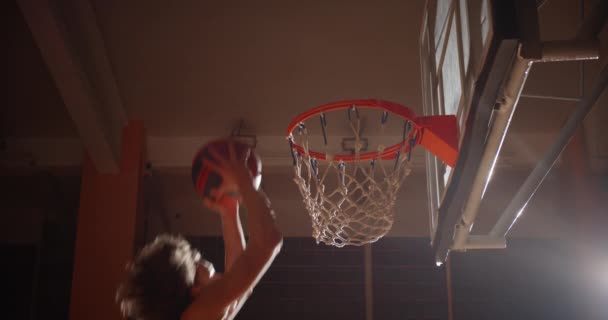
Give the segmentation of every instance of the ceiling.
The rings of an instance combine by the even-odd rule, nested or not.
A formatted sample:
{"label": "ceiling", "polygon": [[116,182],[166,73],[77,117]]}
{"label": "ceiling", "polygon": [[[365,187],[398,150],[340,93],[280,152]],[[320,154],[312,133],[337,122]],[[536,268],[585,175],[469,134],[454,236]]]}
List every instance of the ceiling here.
{"label": "ceiling", "polygon": [[238,119],[245,119],[253,132],[259,135],[283,135],[286,126],[295,115],[314,106],[337,100],[378,97],[402,103],[421,111],[417,40],[423,1],[388,1],[372,4],[367,1],[289,1],[275,0],[260,2],[184,1],[167,6],[165,1],[100,1],[93,1],[98,21],[128,113],[131,117],[143,119],[150,136],[216,135],[229,132]]}
{"label": "ceiling", "polygon": [[[260,153],[273,168],[266,185],[273,190],[291,175],[288,149],[284,140],[284,130],[293,116],[314,106],[337,100],[359,98],[379,98],[407,105],[418,113],[422,113],[418,40],[424,1],[298,1],[270,0],[262,2],[186,1],[168,3],[160,0],[144,1],[90,0],[92,18],[83,22],[75,12],[82,12],[81,3],[64,0],[56,3],[59,20],[67,24],[68,41],[80,56],[87,56],[82,35],[94,33],[99,50],[87,53],[108,63],[105,71],[113,79],[121,109],[128,119],[142,119],[148,135],[148,156],[159,177],[164,203],[155,205],[175,218],[177,212],[195,212],[202,210],[194,195],[179,191],[189,184],[188,169],[192,155],[206,138],[228,134],[242,118],[245,122],[245,131],[259,136]],[[7,104],[1,111],[0,132],[6,143],[2,164],[14,167],[29,165],[24,159],[35,159],[40,166],[79,166],[84,144],[64,102],[66,98],[57,87],[24,17],[15,1],[2,1],[3,30],[11,30],[6,47],[8,58],[1,61],[5,76]],[[502,156],[503,170],[526,170],[536,163],[574,107],[576,102],[526,98],[521,97]],[[534,65],[524,90],[528,94],[580,97],[580,63],[546,63]],[[541,36],[544,40],[566,39],[574,35],[580,19],[578,2],[569,0],[550,0],[540,9]],[[600,124],[608,118],[608,108],[596,108],[586,125],[588,149],[600,172],[605,172],[608,156],[608,129]],[[602,62],[584,62],[584,88],[589,88],[599,66],[608,62],[608,30],[602,32]],[[422,212],[413,223],[404,219],[398,234],[426,234],[426,213]],[[173,222],[186,227],[203,227],[207,223],[192,218]],[[425,199],[422,193],[412,198],[418,211],[425,211]],[[91,81],[93,93],[107,92],[102,82]],[[288,196],[277,195],[280,203],[297,197],[295,185]],[[101,69],[83,63],[89,76]],[[290,200],[280,206],[287,212],[296,200]],[[416,157],[423,173],[423,155],[421,151]],[[605,92],[598,105],[605,106],[608,100]],[[424,184],[424,177],[419,176],[416,185]],[[74,31],[74,26],[86,26],[83,30]]]}

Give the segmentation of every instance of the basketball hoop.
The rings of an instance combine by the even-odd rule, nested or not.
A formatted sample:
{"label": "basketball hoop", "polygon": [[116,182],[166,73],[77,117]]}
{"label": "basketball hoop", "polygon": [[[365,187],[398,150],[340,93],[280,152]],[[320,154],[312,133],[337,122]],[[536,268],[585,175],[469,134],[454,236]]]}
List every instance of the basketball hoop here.
{"label": "basketball hoop", "polygon": [[[410,171],[411,150],[417,145],[421,145],[453,168],[457,157],[457,125],[455,116],[441,116],[419,117],[407,107],[391,102],[380,100],[349,100],[319,106],[297,116],[287,127],[287,136],[292,156],[295,176],[294,180],[304,200],[304,204],[312,220],[313,237],[319,242],[340,247],[347,245],[360,245],[375,242],[391,230],[394,219],[394,207],[398,190]],[[399,124],[403,126],[397,142],[387,146],[379,142],[374,150],[362,152],[362,118],[359,113],[360,109],[379,113],[380,132],[384,133],[390,115],[397,118]],[[352,132],[353,149],[350,154],[334,152],[328,146],[329,134],[327,128],[327,115],[342,110],[347,110],[344,120]],[[319,115],[322,136],[321,149],[312,150],[311,135],[305,121]]]}

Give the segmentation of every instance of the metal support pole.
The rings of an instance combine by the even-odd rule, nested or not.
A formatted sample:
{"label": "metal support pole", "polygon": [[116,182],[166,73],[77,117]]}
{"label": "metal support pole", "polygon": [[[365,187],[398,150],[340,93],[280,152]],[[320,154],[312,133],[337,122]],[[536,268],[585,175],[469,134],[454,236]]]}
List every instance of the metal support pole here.
{"label": "metal support pole", "polygon": [[564,126],[561,130],[556,140],[550,149],[528,177],[491,231],[490,235],[496,237],[503,237],[508,233],[535,193],[574,134],[596,102],[603,91],[608,84],[608,64],[601,71],[591,91],[579,102],[577,107]]}
{"label": "metal support pole", "polygon": [[[579,62],[579,96],[584,96],[584,91],[585,93],[584,87],[585,81],[584,64],[584,60]],[[579,17],[581,25],[579,31],[579,35],[586,31],[583,29],[585,22],[585,13],[584,15],[585,7],[585,0],[580,0],[579,3]]]}
{"label": "metal support pole", "polygon": [[548,62],[569,61],[588,60],[599,59],[599,40],[595,39],[590,40],[570,40],[552,41],[542,42],[542,58],[539,60],[534,61],[536,62]]}
{"label": "metal support pole", "polygon": [[493,172],[497,158],[499,154],[509,126],[532,63],[530,60],[523,59],[520,57],[516,57],[510,74],[505,83],[502,96],[500,96],[493,114],[494,119],[491,126],[483,153],[480,161],[478,167],[469,196],[464,206],[460,221],[456,226],[453,241],[452,250],[466,250],[470,231],[477,216],[482,199],[489,181]]}
{"label": "metal support pole", "polygon": [[448,305],[448,320],[452,320],[454,319],[453,310],[453,294],[452,279],[451,264],[451,260],[448,258],[445,265],[446,279],[446,286]]}
{"label": "metal support pole", "polygon": [[581,100],[581,98],[573,97],[553,96],[548,95],[528,94],[521,94],[520,98],[521,97],[523,98],[544,99],[551,100],[568,101],[572,101],[577,102]]}
{"label": "metal support pole", "polygon": [[464,249],[468,250],[471,249],[505,249],[507,246],[505,237],[498,237],[475,235],[470,235]]}
{"label": "metal support pole", "polygon": [[364,246],[364,260],[365,294],[365,320],[373,320],[373,282],[372,259],[372,244],[368,244]]}

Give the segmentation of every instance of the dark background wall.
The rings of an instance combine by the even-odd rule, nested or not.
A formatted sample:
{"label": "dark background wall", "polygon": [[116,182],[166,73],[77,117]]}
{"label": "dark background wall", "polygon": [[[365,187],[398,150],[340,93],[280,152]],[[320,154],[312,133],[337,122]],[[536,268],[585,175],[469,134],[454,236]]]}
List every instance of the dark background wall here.
{"label": "dark background wall", "polygon": [[454,319],[584,319],[580,312],[581,292],[586,289],[581,286],[574,253],[567,242],[545,240],[518,239],[509,241],[507,250],[492,250],[470,251],[466,253],[454,253],[451,257]]}
{"label": "dark background wall", "polygon": [[[56,175],[47,171],[24,175],[3,176],[0,182],[0,208],[5,213],[0,240],[1,268],[4,290],[11,294],[1,303],[7,319],[67,319],[71,284],[72,260],[79,191],[79,174]],[[451,260],[454,319],[576,319],[583,290],[574,256],[576,250],[563,240],[511,239],[506,250],[470,251],[464,254],[455,253]],[[282,251],[242,311],[238,319],[365,319],[364,249],[359,247],[335,248],[317,244],[310,237],[287,237]],[[448,296],[445,268],[435,266],[428,238],[387,237],[372,245],[374,319],[448,319]],[[223,270],[223,242],[219,236],[189,238],[215,264],[218,270]]]}
{"label": "dark background wall", "polygon": [[[454,254],[451,263],[454,319],[576,319],[578,298],[577,275],[572,253],[566,242],[534,239],[519,239],[510,241],[508,249],[493,251],[475,251],[464,254]],[[238,319],[365,319],[364,270],[364,253],[362,248],[353,247],[339,249],[317,244],[311,238],[287,238],[282,252],[264,277]],[[448,298],[445,268],[435,266],[428,240],[423,238],[383,238],[372,246],[374,319],[448,319]],[[219,271],[223,268],[223,245],[220,237],[200,237],[190,239],[209,259],[214,260]]]}
{"label": "dark background wall", "polygon": [[[265,276],[242,311],[241,319],[365,319],[365,294],[364,251],[362,247],[335,248],[324,245],[317,245],[313,239],[307,238],[286,238],[282,251]],[[384,238],[374,245],[372,253],[374,310],[374,319],[447,319],[447,297],[444,269],[435,267],[427,239],[409,238]],[[217,268],[223,268],[223,245],[220,237],[192,238],[192,242],[201,248],[209,259],[219,262]]]}
{"label": "dark background wall", "polygon": [[79,174],[62,172],[58,174],[49,171],[35,170],[31,174],[0,175],[0,210],[3,214],[3,219],[0,225],[0,274],[3,278],[2,287],[3,293],[2,305],[3,319],[67,319],[70,297],[75,229],[79,196]]}

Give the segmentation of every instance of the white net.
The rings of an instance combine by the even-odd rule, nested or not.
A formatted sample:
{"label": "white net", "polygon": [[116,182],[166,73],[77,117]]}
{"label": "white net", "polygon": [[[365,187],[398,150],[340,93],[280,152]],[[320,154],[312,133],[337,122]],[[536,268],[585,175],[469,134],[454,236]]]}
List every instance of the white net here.
{"label": "white net", "polygon": [[[410,130],[404,130],[402,147],[396,154],[396,158],[392,160],[380,160],[378,155],[375,159],[363,161],[359,157],[362,145],[360,135],[360,119],[349,120],[354,136],[354,161],[350,162],[335,161],[331,155],[326,153],[326,160],[319,160],[310,155],[309,148],[308,130],[303,122],[290,138],[303,148],[299,151],[292,147],[292,152],[294,163],[295,181],[303,197],[303,201],[312,221],[313,237],[319,242],[339,247],[347,245],[361,245],[377,241],[391,230],[394,219],[394,207],[398,191],[403,181],[410,174],[409,155],[405,151],[409,141],[414,139],[415,131],[412,126],[403,125]],[[376,148],[379,156],[385,150],[385,145],[380,145]]]}

